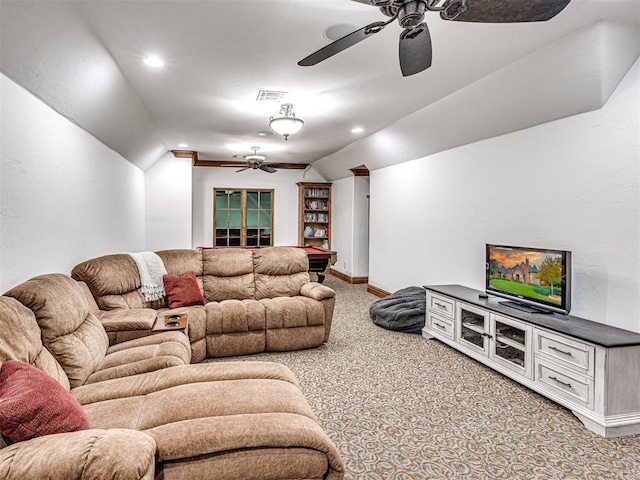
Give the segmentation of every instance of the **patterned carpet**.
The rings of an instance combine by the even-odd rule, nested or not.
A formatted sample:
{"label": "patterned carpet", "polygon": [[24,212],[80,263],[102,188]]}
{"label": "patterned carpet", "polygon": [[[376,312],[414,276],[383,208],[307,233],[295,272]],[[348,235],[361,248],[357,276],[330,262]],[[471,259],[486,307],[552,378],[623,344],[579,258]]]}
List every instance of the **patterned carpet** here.
{"label": "patterned carpet", "polygon": [[239,357],[232,360],[260,359],[287,364],[297,375],[304,391],[319,420],[340,451],[346,467],[345,479],[395,479],[399,480],[436,479],[494,480],[501,479],[611,479],[640,480],[640,435],[614,439],[605,439],[589,431],[567,410],[491,370],[441,343],[415,335],[388,331],[374,325],[369,318],[368,307],[377,297],[367,293],[365,285],[350,285],[328,274],[324,284],[336,290],[337,298],[331,342],[325,346],[310,350]]}

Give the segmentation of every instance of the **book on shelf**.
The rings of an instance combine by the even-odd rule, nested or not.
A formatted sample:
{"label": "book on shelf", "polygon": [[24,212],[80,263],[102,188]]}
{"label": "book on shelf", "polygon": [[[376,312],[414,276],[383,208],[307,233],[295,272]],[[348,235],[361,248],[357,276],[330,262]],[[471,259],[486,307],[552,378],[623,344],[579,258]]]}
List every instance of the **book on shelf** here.
{"label": "book on shelf", "polygon": [[305,213],[305,222],[328,222],[328,214],[326,213]]}
{"label": "book on shelf", "polygon": [[305,208],[311,210],[327,210],[328,208],[328,201],[324,200],[305,200]]}
{"label": "book on shelf", "polygon": [[304,196],[307,197],[324,197],[328,198],[329,196],[329,189],[327,188],[319,188],[305,187],[304,192]]}
{"label": "book on shelf", "polygon": [[327,231],[326,229],[318,228],[314,228],[310,226],[306,225],[303,233],[304,237],[312,238],[313,237],[327,237]]}

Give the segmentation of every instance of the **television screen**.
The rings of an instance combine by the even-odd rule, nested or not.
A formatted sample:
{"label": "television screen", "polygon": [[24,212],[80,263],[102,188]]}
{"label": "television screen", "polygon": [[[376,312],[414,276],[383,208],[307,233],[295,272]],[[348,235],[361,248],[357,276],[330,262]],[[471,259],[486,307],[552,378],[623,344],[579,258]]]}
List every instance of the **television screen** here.
{"label": "television screen", "polygon": [[556,312],[566,314],[570,312],[570,282],[571,252],[563,250],[556,250],[500,245],[486,244],[486,293],[513,300],[513,302],[500,302],[508,306],[533,313],[550,312]]}

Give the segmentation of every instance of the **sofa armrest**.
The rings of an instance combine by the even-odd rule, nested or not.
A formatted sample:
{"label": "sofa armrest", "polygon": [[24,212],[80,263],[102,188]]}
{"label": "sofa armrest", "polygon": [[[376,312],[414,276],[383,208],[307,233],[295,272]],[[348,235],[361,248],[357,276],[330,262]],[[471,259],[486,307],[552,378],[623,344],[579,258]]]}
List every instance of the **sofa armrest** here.
{"label": "sofa armrest", "polygon": [[300,294],[303,296],[311,298],[320,301],[329,298],[335,297],[335,291],[328,287],[316,282],[310,282],[305,284],[301,287]]}
{"label": "sofa armrest", "polygon": [[156,318],[157,314],[154,309],[146,308],[140,309],[117,309],[106,311],[101,310],[96,315],[104,327],[107,332],[139,330],[150,330]]}
{"label": "sofa armrest", "polygon": [[58,479],[62,480],[105,479],[121,478],[150,480],[154,479],[156,446],[155,440],[148,434],[134,430],[116,429],[102,430],[92,429],[75,432],[38,437],[11,445],[0,450],[0,478],[11,480],[25,480]]}
{"label": "sofa armrest", "polygon": [[157,315],[156,310],[148,308],[130,309],[119,308],[111,310],[99,310],[96,314],[96,316],[103,326],[109,339],[109,344],[112,345],[150,335],[149,334]]}

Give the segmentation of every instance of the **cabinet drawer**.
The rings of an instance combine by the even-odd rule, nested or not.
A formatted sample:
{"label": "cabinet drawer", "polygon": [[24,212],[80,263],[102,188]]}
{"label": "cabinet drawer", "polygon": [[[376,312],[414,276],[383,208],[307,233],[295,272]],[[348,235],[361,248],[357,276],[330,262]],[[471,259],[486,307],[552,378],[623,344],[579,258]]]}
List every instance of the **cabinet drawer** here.
{"label": "cabinet drawer", "polygon": [[436,312],[441,315],[445,317],[453,319],[455,310],[455,303],[452,299],[428,292],[427,299],[427,308],[432,312]]}
{"label": "cabinet drawer", "polygon": [[593,407],[594,385],[593,380],[563,368],[551,362],[547,362],[541,358],[536,358],[535,363],[535,381],[541,388],[556,394],[566,399],[592,409]]}
{"label": "cabinet drawer", "polygon": [[546,331],[535,329],[536,335],[536,354],[545,357],[553,359],[555,362],[581,373],[593,377],[594,373],[594,365],[595,349],[593,346]]}
{"label": "cabinet drawer", "polygon": [[428,328],[433,332],[444,336],[451,339],[454,339],[454,325],[452,321],[448,319],[429,313],[427,321]]}

